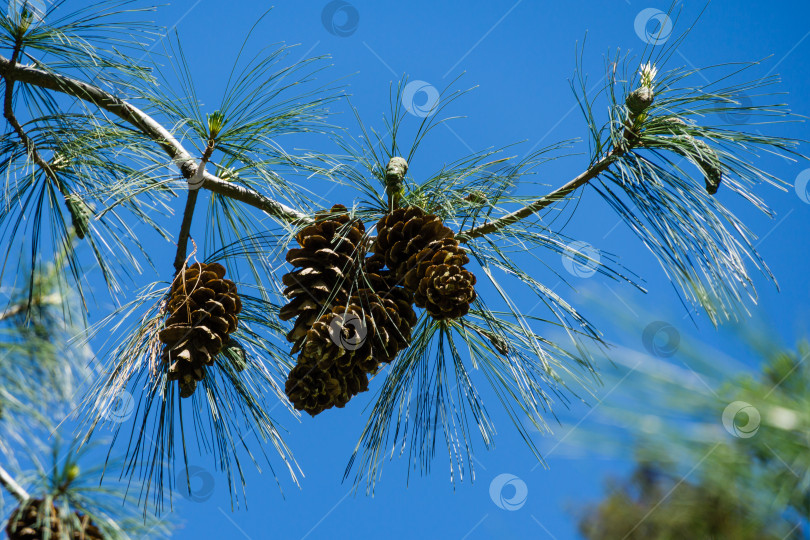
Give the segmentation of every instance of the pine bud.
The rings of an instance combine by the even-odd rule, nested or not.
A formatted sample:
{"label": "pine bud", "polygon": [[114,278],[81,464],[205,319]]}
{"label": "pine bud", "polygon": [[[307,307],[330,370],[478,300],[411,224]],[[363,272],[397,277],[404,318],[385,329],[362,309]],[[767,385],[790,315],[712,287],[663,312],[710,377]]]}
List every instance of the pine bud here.
{"label": "pine bud", "polygon": [[644,86],[635,90],[626,97],[626,105],[632,116],[635,117],[642,113],[654,103],[654,92],[652,88]]}
{"label": "pine bud", "polygon": [[404,177],[408,169],[407,161],[401,157],[392,157],[389,162],[386,168],[385,181],[387,194],[390,199],[395,202],[402,196],[404,189],[403,187]]}
{"label": "pine bud", "polygon": [[78,465],[74,464],[69,466],[66,472],[67,483],[73,482],[80,474],[80,469]]}

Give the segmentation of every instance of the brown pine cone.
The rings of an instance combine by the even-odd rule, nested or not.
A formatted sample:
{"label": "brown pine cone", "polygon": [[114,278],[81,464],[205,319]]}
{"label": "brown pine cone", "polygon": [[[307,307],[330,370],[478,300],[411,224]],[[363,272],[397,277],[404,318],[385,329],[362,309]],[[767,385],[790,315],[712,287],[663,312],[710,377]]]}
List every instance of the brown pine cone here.
{"label": "brown pine cone", "polygon": [[357,297],[353,296],[348,306],[338,305],[317,320],[308,331],[302,344],[297,366],[290,372],[284,389],[296,409],[305,411],[314,416],[331,407],[343,407],[355,394],[368,388],[366,373],[376,371],[377,362],[372,359],[371,343],[367,338],[369,330],[373,331],[373,323],[357,302]]}
{"label": "brown pine cone", "polygon": [[353,366],[349,369],[343,370],[338,370],[334,368],[330,371],[340,384],[340,392],[334,396],[334,407],[343,408],[354,396],[368,390],[368,374],[359,366]]}
{"label": "brown pine cone", "polygon": [[363,271],[363,280],[359,285],[364,288],[369,288],[382,295],[398,285],[396,278],[393,271],[385,268],[385,257],[376,253],[365,259]]}
{"label": "brown pine cone", "polygon": [[408,270],[404,279],[404,284],[407,289],[414,291],[414,301],[417,306],[426,309],[430,315],[437,319],[456,318],[466,315],[469,310],[469,305],[477,298],[474,288],[476,277],[462,266],[470,262],[465,250],[459,246],[458,241],[453,238],[446,238],[432,243],[424,249],[410,257],[407,263]]}
{"label": "brown pine cone", "polygon": [[[417,320],[410,303],[405,303],[406,311],[400,315],[400,307],[393,299],[383,298],[370,289],[362,289],[356,294],[351,296],[347,306],[335,306],[330,313],[324,314],[310,329],[303,344],[297,366],[291,371],[285,388],[288,396],[296,409],[305,410],[313,416],[329,408],[345,406],[352,397],[368,388],[368,374],[375,374],[381,362],[390,362],[398,352],[408,345],[411,329]],[[332,381],[338,381],[336,387]]]}
{"label": "brown pine cone", "polygon": [[446,238],[441,240],[433,242],[426,247],[410,257],[407,263],[408,270],[404,277],[403,286],[410,291],[417,291],[419,284],[431,266],[442,264],[454,266],[462,266],[470,262],[464,249],[460,247],[458,241],[454,238]]}
{"label": "brown pine cone", "polygon": [[98,527],[88,518],[77,512],[73,512],[72,527],[64,527],[59,517],[59,512],[52,503],[50,509],[42,509],[44,502],[39,499],[30,500],[22,507],[18,507],[11,516],[6,527],[6,532],[10,540],[38,540],[46,538],[59,539],[67,537],[72,540],[102,540],[103,536]]}
{"label": "brown pine cone", "polygon": [[406,264],[409,257],[423,249],[431,242],[454,236],[452,230],[442,224],[441,219],[432,214],[427,214],[421,209],[417,207],[409,207],[396,210],[380,219],[377,225],[378,235],[373,249],[375,253],[384,257],[386,265],[392,270],[397,278],[402,278],[407,270]]}
{"label": "brown pine cone", "polygon": [[306,363],[302,355],[299,359],[299,363],[291,370],[285,385],[285,391],[295,409],[305,411],[311,415],[315,416],[327,409],[334,407],[342,408],[356,395],[368,389],[368,380],[367,373],[359,366],[350,364],[343,366],[336,364],[325,370],[312,363]]}
{"label": "brown pine cone", "polygon": [[291,248],[285,259],[297,269],[284,275],[282,281],[286,287],[284,293],[290,300],[280,311],[281,321],[296,318],[293,329],[287,334],[287,339],[294,344],[291,355],[299,351],[309,330],[321,314],[329,310],[331,306],[345,303],[348,298],[357,260],[361,260],[364,255],[363,242],[365,228],[361,221],[351,221],[344,206],[336,205],[329,211],[316,215],[316,223],[301,230],[295,238],[301,248]]}
{"label": "brown pine cone", "polygon": [[166,309],[169,315],[158,337],[164,345],[162,359],[169,364],[168,380],[179,380],[181,398],[192,395],[199,381],[204,378],[206,365],[212,365],[216,356],[228,341],[228,336],[236,330],[242,305],[236,286],[232,281],[224,278],[226,271],[224,267],[217,263],[206,264],[194,263],[180,272],[171,286]]}
{"label": "brown pine cone", "polygon": [[295,409],[305,411],[314,416],[326,409],[333,407],[337,398],[342,394],[341,383],[330,371],[321,369],[313,364],[301,363],[299,358],[299,364],[292,369],[285,384],[285,392],[293,405]]}
{"label": "brown pine cone", "polygon": [[477,298],[474,288],[477,279],[472,273],[460,266],[442,264],[429,267],[415,294],[415,302],[417,306],[423,308],[436,319],[458,318],[468,314],[470,304]]}

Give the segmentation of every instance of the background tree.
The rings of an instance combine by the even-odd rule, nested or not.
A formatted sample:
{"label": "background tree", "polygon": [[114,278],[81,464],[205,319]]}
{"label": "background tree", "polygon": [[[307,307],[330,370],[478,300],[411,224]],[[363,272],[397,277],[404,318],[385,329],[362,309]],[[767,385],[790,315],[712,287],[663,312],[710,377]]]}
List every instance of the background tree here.
{"label": "background tree", "polygon": [[[575,509],[581,533],[587,538],[672,538],[685,536],[699,538],[805,538],[809,527],[807,476],[810,429],[807,420],[807,384],[810,373],[805,363],[810,347],[804,341],[793,350],[782,348],[773,338],[774,331],[748,323],[738,328],[737,339],[747,345],[750,354],[761,359],[761,372],[754,375],[747,373],[732,376],[731,362],[700,343],[679,349],[680,363],[666,358],[649,357],[643,369],[635,370],[622,361],[616,374],[626,382],[600,413],[615,441],[627,440],[633,448],[638,464],[630,479],[609,484],[604,501]],[[601,429],[594,427],[572,438],[591,445],[594,437],[602,437]],[[629,356],[627,351],[616,356]]]}
{"label": "background tree", "polygon": [[760,509],[752,508],[739,492],[715,483],[682,481],[677,475],[673,475],[659,463],[642,463],[634,472],[632,477],[621,483],[613,482],[608,484],[606,498],[599,503],[581,510],[579,518],[579,529],[582,535],[589,540],[622,538],[631,539],[674,539],[683,537],[713,539],[783,539],[804,537],[796,526],[777,514],[764,515]]}
{"label": "background tree", "polygon": [[[448,90],[426,112],[419,126],[409,127],[396,88],[385,136],[366,128],[358,142],[328,128],[324,118],[339,91],[317,81],[318,61],[305,61],[282,67],[283,47],[236,59],[221,104],[211,110],[200,105],[179,41],[161,56],[149,53],[147,28],[125,2],[105,2],[71,13],[59,2],[38,18],[24,9],[5,16],[0,74],[5,79],[5,116],[12,129],[4,139],[6,171],[22,180],[10,185],[3,220],[6,241],[31,253],[31,283],[41,271],[40,261],[57,248],[66,249],[57,273],[84,298],[82,263],[98,264],[109,294],[125,303],[92,333],[107,342],[100,355],[106,370],[85,402],[92,411],[88,437],[124,391],[137,395],[139,417],[126,448],[129,474],[140,475],[158,503],[173,480],[177,448],[186,462],[192,424],[197,445],[210,449],[236,495],[243,479],[240,455],[257,460],[243,439],[271,445],[291,474],[297,468],[269,411],[276,399],[315,414],[328,405],[344,405],[386,361],[383,384],[352,462],[359,458],[357,481],[376,482],[385,445],[410,446],[411,457],[423,471],[429,468],[439,430],[444,437],[454,472],[461,475],[469,463],[473,429],[490,445],[495,431],[470,374],[473,367],[482,371],[526,440],[532,443],[522,416],[542,432],[553,394],[565,399],[594,373],[585,344],[601,343],[600,333],[570,304],[515,261],[515,252],[566,251],[566,240],[552,218],[555,208],[574,199],[586,185],[606,200],[657,257],[687,300],[703,307],[715,323],[734,317],[752,291],[746,261],[763,270],[749,233],[715,195],[720,185],[767,212],[765,204],[750,189],[755,183],[780,181],[754,165],[751,149],[795,153],[796,141],[710,125],[706,115],[744,110],[767,120],[790,116],[780,104],[741,105],[737,98],[776,81],[729,84],[740,66],[663,70],[679,41],[631,60],[618,54],[606,65],[606,85],[593,97],[579,73],[576,86],[591,138],[587,169],[547,195],[515,196],[510,189],[545,161],[561,155],[565,144],[553,145],[518,161],[492,150],[463,157],[433,174],[408,172],[407,165],[430,130],[444,121],[440,112],[461,93]],[[171,278],[158,266],[160,280],[134,294],[120,284],[124,276],[149,265],[149,253],[133,223],[167,235],[161,213],[183,191],[186,198]],[[343,154],[293,153],[275,139],[285,134],[334,134]],[[502,282],[516,278],[548,308],[544,317],[522,316]],[[348,210],[317,199],[318,184],[343,182],[357,195]],[[189,254],[188,243],[200,188],[211,194],[200,245]],[[569,249],[570,257],[616,279],[635,281],[614,262]],[[275,266],[283,255],[297,270],[280,284]],[[69,238],[70,228],[90,247],[87,257],[80,255]],[[326,285],[300,279],[303,273],[332,276]],[[295,372],[285,338],[301,350]],[[563,329],[565,340],[548,339],[548,329]],[[280,321],[294,316],[303,336]],[[419,320],[411,320],[412,301],[418,309]],[[72,112],[75,97],[82,112]]]}
{"label": "background tree", "polygon": [[168,523],[148,515],[145,520],[134,501],[125,502],[126,486],[109,482],[101,487],[94,485],[100,478],[104,466],[85,458],[91,445],[77,451],[77,444],[63,444],[60,439],[60,424],[78,404],[78,399],[90,380],[101,375],[100,366],[92,362],[93,352],[76,340],[84,333],[81,304],[76,294],[60,292],[55,264],[44,265],[31,290],[18,289],[11,291],[9,304],[0,316],[0,450],[7,465],[0,469],[0,483],[11,497],[0,497],[0,514],[6,517],[2,528],[10,538],[117,538],[162,537],[169,531]]}

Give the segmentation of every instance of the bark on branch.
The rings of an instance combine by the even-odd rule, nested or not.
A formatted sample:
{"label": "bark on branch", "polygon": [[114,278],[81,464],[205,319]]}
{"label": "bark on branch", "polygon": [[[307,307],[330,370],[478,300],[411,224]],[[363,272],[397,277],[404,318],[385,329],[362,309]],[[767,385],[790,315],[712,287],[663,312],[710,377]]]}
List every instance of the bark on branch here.
{"label": "bark on branch", "polygon": [[21,487],[11,475],[0,465],[0,484],[19,501],[22,502],[28,499],[29,495],[25,489]]}
{"label": "bark on branch", "polygon": [[526,218],[555,202],[560,201],[608,169],[615,159],[625,152],[619,148],[607,153],[607,155],[581,174],[563,186],[532,203],[518,210],[485,224],[460,232],[456,237],[460,241],[465,243],[471,240],[500,230],[516,222]]}

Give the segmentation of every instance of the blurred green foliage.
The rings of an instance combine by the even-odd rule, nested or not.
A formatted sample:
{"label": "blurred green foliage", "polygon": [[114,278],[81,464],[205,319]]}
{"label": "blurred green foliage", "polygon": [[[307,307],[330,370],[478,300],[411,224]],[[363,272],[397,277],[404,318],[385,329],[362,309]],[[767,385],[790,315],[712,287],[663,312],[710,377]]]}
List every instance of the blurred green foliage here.
{"label": "blurred green foliage", "polygon": [[[606,497],[600,502],[582,507],[575,511],[581,534],[589,540],[614,539],[796,539],[808,537],[810,511],[810,367],[806,361],[810,354],[810,345],[801,342],[795,351],[783,350],[762,335],[750,338],[750,345],[763,360],[761,373],[734,376],[713,390],[710,384],[713,376],[699,370],[706,358],[686,364],[695,376],[707,383],[703,388],[681,384],[677,377],[661,378],[655,368],[636,378],[630,389],[642,384],[648,393],[660,391],[670,410],[662,429],[650,429],[651,422],[629,422],[625,424],[633,436],[636,468],[628,480],[608,482]],[[652,358],[653,363],[665,363]]]}

